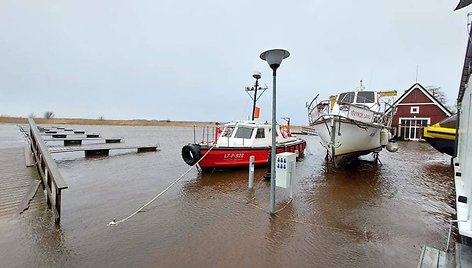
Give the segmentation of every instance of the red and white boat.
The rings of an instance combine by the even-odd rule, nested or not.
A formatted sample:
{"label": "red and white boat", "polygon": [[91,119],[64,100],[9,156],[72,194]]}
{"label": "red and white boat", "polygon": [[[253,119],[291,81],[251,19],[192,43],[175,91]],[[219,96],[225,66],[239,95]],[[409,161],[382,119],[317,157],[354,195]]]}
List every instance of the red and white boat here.
{"label": "red and white boat", "polygon": [[[203,169],[226,168],[248,167],[250,156],[255,156],[255,165],[267,165],[269,153],[271,148],[271,124],[252,121],[239,121],[226,124],[220,132],[219,128],[215,128],[216,138],[213,142],[204,142],[197,144],[191,144],[185,145],[182,149],[182,158],[190,166],[197,164]],[[284,125],[276,128],[277,134],[276,141],[277,153],[286,152],[293,152],[297,154],[297,157],[303,157],[306,145],[306,141],[291,135],[289,126]]]}

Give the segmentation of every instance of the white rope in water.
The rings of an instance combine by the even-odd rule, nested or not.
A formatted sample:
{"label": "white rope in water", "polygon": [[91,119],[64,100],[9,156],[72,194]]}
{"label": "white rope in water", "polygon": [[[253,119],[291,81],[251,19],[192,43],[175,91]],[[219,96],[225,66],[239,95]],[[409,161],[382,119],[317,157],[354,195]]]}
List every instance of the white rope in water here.
{"label": "white rope in water", "polygon": [[202,159],[204,159],[207,154],[215,147],[216,143],[210,147],[210,148],[198,161],[185,172],[177,179],[173,182],[165,189],[162,191],[148,202],[137,210],[125,218],[121,220],[117,221],[114,218],[109,224],[108,222],[108,226],[113,226],[124,222],[131,218],[141,211],[150,204],[167,191],[174,185],[184,177],[193,167],[197,166]]}

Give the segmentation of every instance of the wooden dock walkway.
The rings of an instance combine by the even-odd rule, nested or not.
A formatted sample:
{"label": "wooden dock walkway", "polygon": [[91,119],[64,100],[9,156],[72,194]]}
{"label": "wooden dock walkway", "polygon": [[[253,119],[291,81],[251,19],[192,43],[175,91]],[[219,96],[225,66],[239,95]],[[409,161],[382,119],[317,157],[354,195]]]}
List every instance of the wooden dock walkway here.
{"label": "wooden dock walkway", "polygon": [[454,263],[453,256],[452,254],[448,254],[445,252],[431,247],[425,246],[423,246],[419,261],[417,267],[418,268],[450,268],[454,267]]}
{"label": "wooden dock walkway", "polygon": [[0,149],[0,170],[3,172],[0,172],[0,218],[5,218],[17,216],[29,207],[29,208],[25,213],[29,213],[38,210],[45,210],[47,207],[46,198],[42,193],[42,189],[39,185],[40,179],[39,175],[35,167],[26,167],[24,149],[23,147],[18,147],[14,148],[6,148]]}
{"label": "wooden dock walkway", "polygon": [[472,247],[463,244],[457,243],[455,245],[455,254],[446,252],[427,246],[423,246],[418,263],[417,268],[459,268],[472,267]]}
{"label": "wooden dock walkway", "polygon": [[97,155],[104,156],[108,156],[110,150],[137,150],[138,153],[142,152],[146,152],[157,151],[161,149],[156,145],[137,145],[139,146],[133,145],[131,146],[127,145],[117,144],[115,147],[110,144],[92,144],[90,145],[75,146],[59,147],[49,147],[49,151],[51,154],[58,153],[66,153],[71,152],[84,151],[86,156],[92,156]]}

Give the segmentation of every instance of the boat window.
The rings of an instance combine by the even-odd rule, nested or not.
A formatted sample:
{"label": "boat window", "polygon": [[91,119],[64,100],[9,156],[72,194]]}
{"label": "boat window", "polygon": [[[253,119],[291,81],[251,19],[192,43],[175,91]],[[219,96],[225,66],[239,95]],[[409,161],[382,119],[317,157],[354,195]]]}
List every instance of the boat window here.
{"label": "boat window", "polygon": [[256,138],[265,138],[265,129],[263,128],[259,128],[257,129]]}
{"label": "boat window", "polygon": [[[272,135],[271,132],[272,129],[268,129],[270,134],[271,135]],[[275,133],[276,137],[278,136],[277,130]]]}
{"label": "boat window", "polygon": [[368,91],[362,91],[357,93],[357,97],[356,102],[359,103],[374,103],[375,96],[374,92]]}
{"label": "boat window", "polygon": [[353,92],[348,92],[346,93],[341,93],[338,98],[338,102],[349,103],[353,103],[355,98],[355,93]]}
{"label": "boat window", "polygon": [[223,132],[222,137],[231,137],[232,133],[233,133],[234,127],[226,127]]}
{"label": "boat window", "polygon": [[254,128],[246,127],[238,127],[238,129],[236,131],[235,138],[250,139],[252,135]]}

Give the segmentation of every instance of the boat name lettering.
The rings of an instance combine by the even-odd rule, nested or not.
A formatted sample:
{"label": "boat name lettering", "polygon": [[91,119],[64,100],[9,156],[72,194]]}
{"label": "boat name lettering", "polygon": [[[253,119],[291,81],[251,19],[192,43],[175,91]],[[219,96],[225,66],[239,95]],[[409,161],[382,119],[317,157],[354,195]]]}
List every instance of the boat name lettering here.
{"label": "boat name lettering", "polygon": [[224,154],[224,158],[227,159],[242,159],[244,157],[244,153],[226,153],[228,154]]}
{"label": "boat name lettering", "polygon": [[354,111],[356,110],[351,110],[351,115],[357,117],[364,119],[371,119],[372,114],[367,114],[362,112]]}

